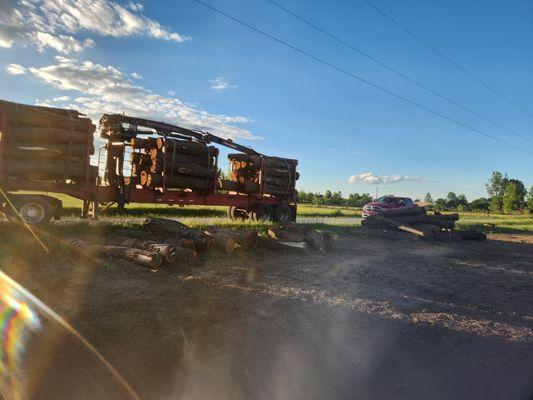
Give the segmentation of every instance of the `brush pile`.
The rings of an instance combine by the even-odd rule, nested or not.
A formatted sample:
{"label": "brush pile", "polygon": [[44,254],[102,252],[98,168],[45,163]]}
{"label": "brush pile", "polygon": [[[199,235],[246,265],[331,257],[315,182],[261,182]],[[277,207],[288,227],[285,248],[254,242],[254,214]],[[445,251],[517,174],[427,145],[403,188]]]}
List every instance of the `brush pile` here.
{"label": "brush pile", "polygon": [[459,220],[459,216],[457,213],[447,214],[441,214],[437,212],[430,215],[424,207],[412,207],[389,210],[378,215],[366,217],[362,222],[363,228],[378,229],[384,232],[401,232],[409,234],[422,239],[447,241],[452,240],[475,240],[480,241],[486,239],[486,235],[472,231],[467,231],[455,232],[455,222]]}
{"label": "brush pile", "polygon": [[216,159],[218,155],[218,149],[213,146],[208,146],[204,143],[187,140],[182,140],[171,138],[149,138],[132,138],[130,143],[134,150],[131,158],[132,176],[137,184],[152,188],[164,187],[179,189],[208,190],[214,187],[216,172]]}
{"label": "brush pile", "polygon": [[294,192],[296,181],[300,175],[296,172],[297,160],[259,155],[237,154],[228,154],[231,166],[230,180],[220,181],[220,189],[248,194],[252,193],[256,194],[260,193],[262,184],[262,189],[264,194],[276,196],[286,196]]}
{"label": "brush pile", "polygon": [[5,173],[9,178],[22,181],[35,180],[83,184],[94,181],[97,174],[96,167],[91,167],[89,161],[90,156],[94,153],[93,136],[95,128],[90,119],[74,110],[17,104],[0,100],[0,127],[3,134],[1,138],[4,149],[2,156]]}

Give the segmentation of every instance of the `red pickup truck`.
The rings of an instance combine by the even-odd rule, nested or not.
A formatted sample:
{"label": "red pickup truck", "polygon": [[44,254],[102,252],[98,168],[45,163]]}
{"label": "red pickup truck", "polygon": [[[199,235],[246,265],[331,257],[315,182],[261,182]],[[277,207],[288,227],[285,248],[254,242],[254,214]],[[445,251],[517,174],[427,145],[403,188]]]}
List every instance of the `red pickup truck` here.
{"label": "red pickup truck", "polygon": [[389,210],[394,209],[416,207],[412,199],[407,197],[384,196],[379,198],[373,202],[366,204],[363,208],[362,217],[365,218],[369,216],[385,213]]}

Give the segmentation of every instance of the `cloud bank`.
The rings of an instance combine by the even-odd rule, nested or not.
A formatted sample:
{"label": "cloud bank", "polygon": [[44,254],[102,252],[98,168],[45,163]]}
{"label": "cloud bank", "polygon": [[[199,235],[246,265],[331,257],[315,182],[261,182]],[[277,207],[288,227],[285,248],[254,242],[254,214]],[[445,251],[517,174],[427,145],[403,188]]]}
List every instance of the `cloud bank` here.
{"label": "cloud bank", "polygon": [[77,92],[77,96],[62,96],[46,101],[40,101],[39,104],[60,107],[76,108],[85,113],[94,119],[98,119],[102,113],[124,113],[136,116],[160,120],[194,129],[207,130],[224,137],[235,139],[260,139],[251,132],[237,125],[251,122],[248,118],[240,116],[228,116],[220,114],[213,114],[195,107],[175,98],[161,96],[131,81],[128,75],[113,67],[103,65],[89,61],[81,61],[56,55],[56,63],[45,67],[25,67],[15,64],[8,66],[7,72],[13,74],[31,74],[40,81],[54,88],[70,92]]}
{"label": "cloud bank", "polygon": [[39,51],[50,49],[63,54],[76,53],[95,44],[92,38],[79,39],[79,35],[95,34],[103,36],[123,37],[128,36],[145,36],[157,39],[179,43],[190,38],[175,32],[156,21],[141,14],[144,7],[139,3],[129,2],[126,7],[112,0],[0,0],[0,47],[10,48],[15,43],[24,45],[31,44],[36,45]]}
{"label": "cloud bank", "polygon": [[372,172],[367,172],[369,173],[364,173],[350,176],[348,180],[349,183],[355,183],[378,184],[385,185],[398,183],[404,181],[423,181],[423,178],[414,176],[392,175],[385,175],[381,176],[373,174]]}

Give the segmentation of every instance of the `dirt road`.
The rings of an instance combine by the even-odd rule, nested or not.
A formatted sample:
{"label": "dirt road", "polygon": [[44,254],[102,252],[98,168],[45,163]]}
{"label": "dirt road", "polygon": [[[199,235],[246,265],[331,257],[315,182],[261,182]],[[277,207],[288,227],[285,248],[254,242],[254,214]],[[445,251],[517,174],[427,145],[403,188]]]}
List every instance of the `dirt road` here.
{"label": "dirt road", "polygon": [[[154,272],[122,262],[107,261],[102,265],[84,260],[43,260],[43,265],[7,266],[3,269],[71,322],[111,362],[142,398],[151,399],[452,399],[532,399],[533,388],[533,242],[503,241],[504,236],[482,243],[463,242],[450,244],[373,238],[356,230],[353,235],[337,239],[335,253],[279,254],[266,250],[211,259],[198,266]],[[98,382],[74,372],[68,335],[54,336],[54,363],[36,385],[38,393],[50,393],[59,388],[52,383],[68,367],[80,382]],[[71,384],[62,391],[75,390]],[[86,395],[94,389],[84,388]]]}

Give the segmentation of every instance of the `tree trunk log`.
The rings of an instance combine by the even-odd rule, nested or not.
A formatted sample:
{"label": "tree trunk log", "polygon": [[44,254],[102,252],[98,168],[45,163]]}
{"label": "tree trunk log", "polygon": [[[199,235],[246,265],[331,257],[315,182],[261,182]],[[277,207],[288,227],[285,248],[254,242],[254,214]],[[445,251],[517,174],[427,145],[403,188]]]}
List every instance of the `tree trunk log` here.
{"label": "tree trunk log", "polygon": [[172,240],[179,239],[193,239],[195,250],[202,252],[206,252],[210,250],[213,244],[213,239],[203,233],[188,227],[185,225],[177,221],[159,218],[147,218],[143,223],[143,227],[147,230],[157,235],[163,235]]}
{"label": "tree trunk log", "polygon": [[[183,176],[166,176],[166,187],[169,188],[194,189],[199,190],[206,190],[210,189],[214,187],[214,180],[208,180],[200,178],[189,177]],[[163,175],[148,174],[147,178],[146,185],[152,187],[158,187],[163,185]]]}
{"label": "tree trunk log", "polygon": [[56,160],[51,158],[50,161],[17,159],[10,159],[6,163],[6,175],[22,177],[45,178],[43,179],[52,178],[73,179],[77,180],[84,179],[86,175],[86,171],[88,167],[88,163],[81,163],[71,162],[70,165],[62,159]]}
{"label": "tree trunk log", "polygon": [[71,245],[83,253],[89,255],[98,257],[105,256],[112,257],[116,256],[130,260],[149,268],[155,269],[161,266],[162,260],[162,256],[158,253],[125,247],[104,245],[93,244],[80,240],[75,240],[70,243]]}
{"label": "tree trunk log", "polygon": [[225,253],[230,254],[235,250],[235,245],[236,245],[235,241],[231,236],[221,232],[219,233],[212,233],[206,232],[209,236],[213,237],[216,249]]}
{"label": "tree trunk log", "polygon": [[7,141],[19,141],[36,144],[39,143],[56,143],[67,142],[71,139],[76,143],[86,143],[93,140],[92,134],[87,131],[72,131],[68,129],[39,127],[33,126],[19,126],[16,128],[9,124],[5,131]]}

